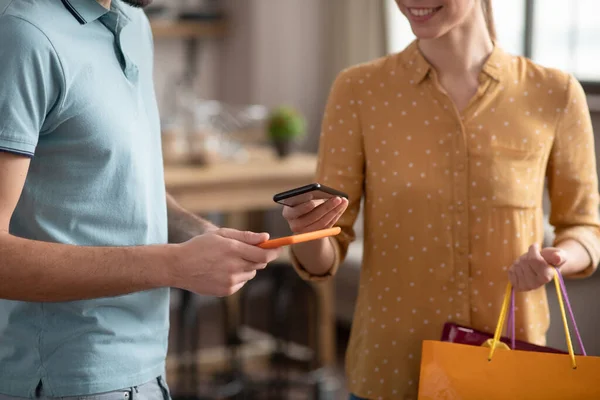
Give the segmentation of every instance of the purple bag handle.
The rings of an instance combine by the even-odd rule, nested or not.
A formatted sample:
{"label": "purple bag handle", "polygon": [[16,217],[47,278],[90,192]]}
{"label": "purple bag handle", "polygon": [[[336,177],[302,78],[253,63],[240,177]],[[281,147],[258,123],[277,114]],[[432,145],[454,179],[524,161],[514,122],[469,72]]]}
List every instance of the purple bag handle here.
{"label": "purple bag handle", "polygon": [[[569,300],[564,280],[557,267],[556,272],[559,281],[564,302],[568,311],[578,343],[580,349],[583,356],[587,356],[575,319]],[[511,289],[510,312],[507,321],[507,332],[509,332],[511,340],[511,349],[515,349],[516,345],[515,332],[515,295],[514,288]]]}
{"label": "purple bag handle", "polygon": [[556,271],[559,281],[561,287],[561,291],[563,295],[564,303],[565,303],[573,325],[574,330],[582,355],[587,356],[580,333],[579,332],[575,319],[569,300],[567,293],[565,284],[563,278],[557,268]]}

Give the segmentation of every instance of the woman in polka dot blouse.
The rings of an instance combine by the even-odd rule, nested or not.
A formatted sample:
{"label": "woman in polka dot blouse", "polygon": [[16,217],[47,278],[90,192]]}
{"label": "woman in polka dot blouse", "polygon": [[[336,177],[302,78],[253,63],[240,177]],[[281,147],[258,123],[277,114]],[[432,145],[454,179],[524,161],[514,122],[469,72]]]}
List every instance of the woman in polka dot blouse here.
{"label": "woman in polka dot blouse", "polygon": [[[588,277],[596,268],[600,255],[598,187],[592,128],[584,92],[574,77],[557,70],[541,67],[524,58],[507,54],[495,42],[489,0],[396,0],[401,11],[409,20],[417,39],[402,52],[343,70],[333,85],[323,121],[317,181],[349,193],[349,201],[337,198],[322,204],[307,203],[282,211],[295,233],[339,225],[344,230],[339,237],[295,245],[291,250],[298,272],[306,279],[325,279],[334,275],[354,236],[353,226],[364,198],[364,251],[357,304],[346,361],[349,389],[361,399],[416,399],[421,346],[423,339],[439,339],[443,324],[449,320],[490,332],[499,313],[505,285],[509,278],[517,289],[517,338],[542,345],[550,321],[544,285],[552,279],[552,265],[558,265],[565,276]],[[542,197],[546,179],[552,206],[550,220],[556,231],[554,247],[540,249],[543,237]]]}

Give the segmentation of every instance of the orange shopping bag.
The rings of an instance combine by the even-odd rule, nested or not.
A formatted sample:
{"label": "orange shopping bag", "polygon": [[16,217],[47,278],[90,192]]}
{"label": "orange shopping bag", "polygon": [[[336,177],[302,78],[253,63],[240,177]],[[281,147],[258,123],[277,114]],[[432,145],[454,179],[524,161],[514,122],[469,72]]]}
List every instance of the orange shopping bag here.
{"label": "orange shopping bag", "polygon": [[[494,336],[487,347],[476,346],[435,341],[424,341],[423,345],[418,400],[508,400],[532,400],[536,399],[551,400],[600,400],[600,357],[585,356],[585,351],[581,345],[582,356],[575,356],[571,341],[563,299],[568,303],[568,298],[561,277],[557,270],[554,280],[564,326],[569,354],[557,354],[516,350],[510,350],[508,346],[500,342],[500,335],[507,317],[512,290],[510,282],[507,286],[504,300]],[[579,335],[573,319],[576,334]],[[568,305],[572,319],[572,313]]]}

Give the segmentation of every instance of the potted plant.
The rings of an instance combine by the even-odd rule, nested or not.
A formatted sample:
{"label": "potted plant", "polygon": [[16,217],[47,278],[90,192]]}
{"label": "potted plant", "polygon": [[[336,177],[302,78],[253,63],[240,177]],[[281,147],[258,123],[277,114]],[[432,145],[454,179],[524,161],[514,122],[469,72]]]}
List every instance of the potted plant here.
{"label": "potted plant", "polygon": [[298,139],[304,135],[306,131],[306,123],[305,119],[298,111],[291,107],[283,106],[272,110],[269,117],[267,126],[269,138],[273,144],[277,153],[280,158],[284,158],[290,154]]}

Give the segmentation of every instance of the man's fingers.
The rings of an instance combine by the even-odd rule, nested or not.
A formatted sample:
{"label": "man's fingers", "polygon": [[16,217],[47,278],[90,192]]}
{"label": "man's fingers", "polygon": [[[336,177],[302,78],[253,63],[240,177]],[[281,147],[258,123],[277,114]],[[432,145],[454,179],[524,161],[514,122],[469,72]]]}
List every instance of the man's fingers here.
{"label": "man's fingers", "polygon": [[248,281],[245,281],[234,285],[226,290],[223,296],[229,296],[234,294],[240,290],[247,282]]}
{"label": "man's fingers", "polygon": [[248,244],[249,245],[257,245],[269,239],[269,233],[259,233],[248,231],[241,231],[234,229],[227,228],[223,228],[218,230],[218,234],[224,237]]}
{"label": "man's fingers", "polygon": [[236,251],[236,255],[242,259],[248,262],[256,264],[265,264],[270,262],[274,260],[279,256],[280,250],[278,249],[263,249],[257,246],[253,245],[249,245],[244,243],[238,242],[235,246]]}
{"label": "man's fingers", "polygon": [[254,269],[235,275],[235,278],[236,284],[245,283],[253,279],[256,275],[256,269]]}
{"label": "man's fingers", "polygon": [[265,269],[268,264],[269,263],[258,263],[254,262],[244,261],[244,266],[243,264],[242,270],[245,272],[255,272],[259,270]]}

